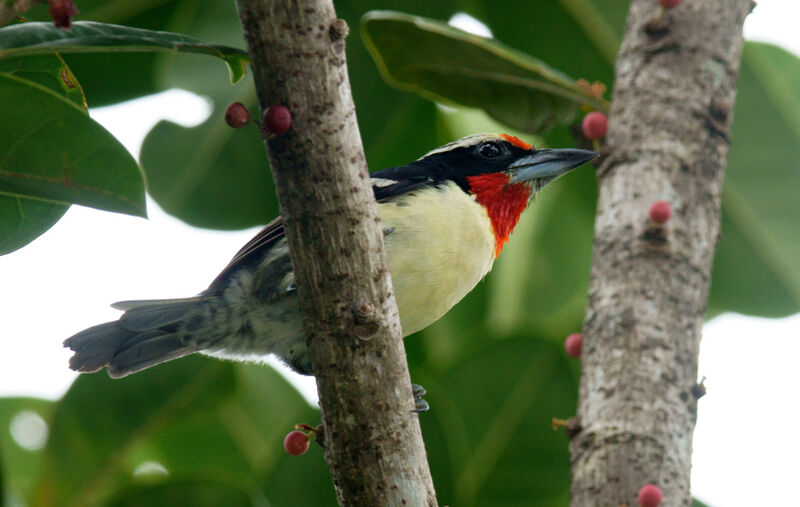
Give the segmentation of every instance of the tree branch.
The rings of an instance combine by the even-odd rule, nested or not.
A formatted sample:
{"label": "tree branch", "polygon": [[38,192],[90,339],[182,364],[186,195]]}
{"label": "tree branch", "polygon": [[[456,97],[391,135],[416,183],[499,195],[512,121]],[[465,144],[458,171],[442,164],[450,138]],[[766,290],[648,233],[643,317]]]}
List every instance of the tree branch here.
{"label": "tree branch", "polygon": [[293,117],[293,126],[286,134],[271,138],[264,133],[292,258],[310,354],[317,381],[324,426],[325,455],[341,505],[437,505],[413,400],[397,310],[385,255],[377,205],[373,197],[357,125],[345,59],[346,22],[337,19],[331,0],[237,0],[262,112],[276,104],[286,105]]}
{"label": "tree branch", "polygon": [[[706,308],[714,249],[719,232],[720,198],[742,43],[741,26],[751,7],[751,0],[687,0],[661,17],[658,4],[652,0],[632,0],[624,39],[616,65],[616,77],[607,138],[608,169],[600,177],[593,260],[586,320],[578,418],[582,429],[570,442],[573,468],[572,506],[636,504],[638,488],[650,482],[663,489],[666,505],[689,505],[691,501],[689,484],[692,442],[697,406],[696,386],[698,346]],[[650,205],[659,199],[671,202],[673,216],[661,229],[647,219]]]}

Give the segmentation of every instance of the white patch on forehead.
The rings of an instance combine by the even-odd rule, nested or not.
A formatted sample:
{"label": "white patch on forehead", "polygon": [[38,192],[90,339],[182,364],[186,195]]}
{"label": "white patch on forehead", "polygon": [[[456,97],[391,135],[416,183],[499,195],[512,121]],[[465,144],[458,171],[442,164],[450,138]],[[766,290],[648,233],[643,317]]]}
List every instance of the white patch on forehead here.
{"label": "white patch on forehead", "polygon": [[486,140],[504,140],[500,134],[490,133],[481,133],[467,136],[452,142],[446,144],[427,153],[419,159],[423,159],[429,156],[459,148],[465,148],[474,146]]}

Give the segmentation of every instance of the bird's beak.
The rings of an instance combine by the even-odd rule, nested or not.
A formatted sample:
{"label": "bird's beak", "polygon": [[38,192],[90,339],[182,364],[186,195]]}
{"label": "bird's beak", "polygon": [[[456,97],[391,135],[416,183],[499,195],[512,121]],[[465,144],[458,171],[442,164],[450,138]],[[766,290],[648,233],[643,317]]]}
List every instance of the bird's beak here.
{"label": "bird's beak", "polygon": [[581,165],[595,158],[598,154],[594,151],[579,149],[545,149],[521,158],[510,165],[508,170],[513,172],[510,183],[518,183],[538,179],[548,178],[552,180]]}

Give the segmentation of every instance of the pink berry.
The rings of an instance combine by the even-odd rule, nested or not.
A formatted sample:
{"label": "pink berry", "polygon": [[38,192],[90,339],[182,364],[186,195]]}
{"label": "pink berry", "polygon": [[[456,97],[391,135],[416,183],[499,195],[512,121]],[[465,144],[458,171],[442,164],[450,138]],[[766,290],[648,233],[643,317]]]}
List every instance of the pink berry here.
{"label": "pink berry", "polygon": [[291,114],[286,107],[280,105],[276,105],[270,107],[265,113],[263,117],[263,122],[266,129],[270,133],[277,135],[283,134],[290,129],[292,122]]}
{"label": "pink berry", "polygon": [[249,111],[247,109],[242,103],[237,102],[229,105],[225,112],[225,120],[227,124],[233,128],[241,128],[247,125],[250,121]]}
{"label": "pink berry", "polygon": [[651,206],[649,210],[649,217],[652,222],[659,224],[663,224],[670,218],[671,214],[671,208],[669,203],[665,201],[655,201]]}
{"label": "pink berry", "polygon": [[564,346],[567,354],[572,357],[580,357],[582,350],[582,333],[573,333],[568,336],[565,341]]}
{"label": "pink berry", "polygon": [[607,116],[601,112],[596,111],[588,113],[583,119],[582,124],[582,131],[585,137],[592,140],[601,139],[606,135],[608,128],[608,123]]}
{"label": "pink berry", "polygon": [[681,0],[657,0],[660,5],[664,8],[666,9],[670,9],[675,7],[681,3]]}
{"label": "pink berry", "polygon": [[79,12],[73,0],[50,0],[50,7],[49,12],[55,26],[60,28],[69,29],[71,25],[71,21],[73,16],[79,13]]}
{"label": "pink berry", "polygon": [[663,492],[659,487],[652,484],[647,484],[640,489],[638,493],[637,498],[640,507],[657,507],[661,505],[663,498]]}
{"label": "pink berry", "polygon": [[287,453],[298,456],[303,454],[309,449],[309,437],[306,433],[296,430],[287,434],[284,440],[284,447]]}

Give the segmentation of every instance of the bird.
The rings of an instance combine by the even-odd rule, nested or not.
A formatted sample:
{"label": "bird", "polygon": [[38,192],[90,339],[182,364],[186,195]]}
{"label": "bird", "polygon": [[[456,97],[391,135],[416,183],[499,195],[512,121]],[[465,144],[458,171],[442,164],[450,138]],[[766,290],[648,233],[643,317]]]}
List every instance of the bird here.
{"label": "bird", "polygon": [[[434,149],[410,164],[380,170],[370,174],[374,196],[378,203],[388,261],[404,337],[423,329],[443,316],[488,274],[521,216],[544,186],[597,156],[593,151],[572,148],[538,149],[512,135],[494,133],[473,134]],[[299,374],[314,375],[302,326],[295,282],[283,222],[279,216],[262,229],[238,252],[204,292],[188,298],[124,301],[111,304],[123,313],[118,320],[93,326],[66,339],[63,345],[74,352],[69,362],[70,368],[79,372],[96,372],[106,367],[109,377],[120,378],[158,364],[195,353],[237,360],[260,360],[273,354]]]}

